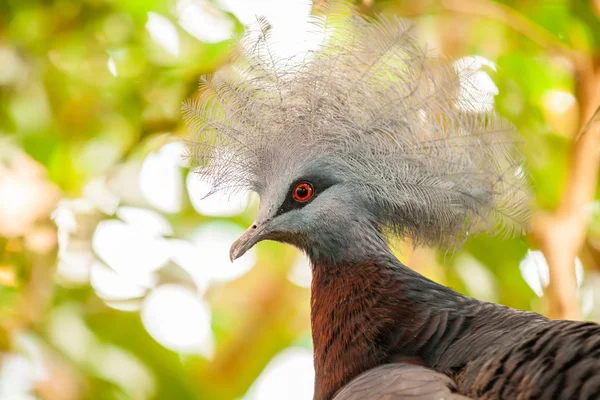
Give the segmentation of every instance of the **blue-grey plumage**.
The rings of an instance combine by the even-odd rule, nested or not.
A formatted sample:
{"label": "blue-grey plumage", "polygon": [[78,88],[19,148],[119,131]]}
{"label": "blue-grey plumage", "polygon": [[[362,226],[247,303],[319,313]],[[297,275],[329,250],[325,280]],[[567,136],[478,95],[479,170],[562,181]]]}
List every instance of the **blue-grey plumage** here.
{"label": "blue-grey plumage", "polygon": [[[429,55],[418,43],[412,23],[398,19],[373,21],[352,12],[347,18],[315,19],[316,28],[328,33],[330,21],[334,19],[336,28],[319,48],[307,54],[300,62],[278,57],[269,50],[269,26],[259,19],[258,32],[249,32],[241,41],[241,52],[235,68],[225,68],[203,82],[201,98],[184,104],[185,117],[195,135],[190,147],[190,157],[199,168],[198,172],[213,185],[214,190],[252,190],[260,195],[263,213],[281,201],[294,181],[313,173],[336,182],[328,191],[340,193],[339,199],[331,193],[319,193],[320,201],[300,211],[281,217],[293,224],[302,224],[304,231],[308,225],[294,219],[317,219],[309,213],[332,214],[345,207],[373,219],[381,229],[410,239],[416,244],[459,244],[469,234],[484,232],[520,233],[528,219],[528,199],[519,146],[519,138],[513,126],[492,111],[479,111],[494,100],[471,87],[469,76],[477,72],[464,63],[452,63]],[[361,203],[353,210],[349,203]]]}
{"label": "blue-grey plumage", "polygon": [[269,50],[269,26],[259,19],[258,30],[243,37],[237,67],[222,70],[203,83],[201,99],[185,104],[185,116],[195,136],[190,145],[190,157],[196,164],[198,173],[213,184],[213,190],[254,190],[261,198],[256,222],[230,247],[232,261],[262,240],[274,240],[294,245],[309,254],[313,270],[311,316],[315,357],[315,400],[384,399],[460,399],[464,395],[479,398],[599,398],[600,326],[569,321],[553,322],[537,314],[523,312],[469,298],[429,280],[403,265],[388,248],[387,235],[399,235],[417,244],[450,246],[462,243],[467,236],[483,232],[517,234],[523,231],[528,219],[528,197],[518,136],[513,126],[491,111],[492,99],[471,85],[474,70],[464,63],[452,63],[430,55],[418,44],[412,24],[398,19],[370,20],[351,10],[348,16],[315,18],[315,29],[329,34],[322,46],[300,58],[281,58]]}

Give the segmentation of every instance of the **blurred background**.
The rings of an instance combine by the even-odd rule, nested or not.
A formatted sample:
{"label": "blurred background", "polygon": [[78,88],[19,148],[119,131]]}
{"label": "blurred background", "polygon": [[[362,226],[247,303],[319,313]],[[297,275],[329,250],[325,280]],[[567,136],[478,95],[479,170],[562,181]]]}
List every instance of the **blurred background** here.
{"label": "blurred background", "polygon": [[[199,77],[229,62],[231,39],[262,14],[272,24],[277,40],[292,43],[280,50],[301,49],[309,15],[324,4],[298,0],[0,0],[0,399],[241,399],[246,400],[311,399],[313,376],[309,313],[310,270],[306,259],[292,247],[265,242],[231,265],[228,259],[229,244],[252,223],[258,201],[254,196],[226,197],[215,195],[203,200],[208,186],[186,168],[183,140],[188,134],[179,114],[182,101],[195,95]],[[512,0],[372,1],[355,2],[363,12],[401,15],[416,21],[423,42],[447,57],[467,58],[482,70],[475,78],[481,87],[495,94],[496,109],[517,126],[526,144],[526,168],[534,188],[536,213],[530,235],[508,240],[490,237],[472,238],[463,249],[452,254],[398,244],[398,256],[411,267],[440,283],[477,298],[555,316],[600,320],[600,198],[596,192],[598,135],[576,136],[600,102],[600,0]],[[568,249],[566,268],[545,261],[562,249]],[[560,234],[567,224],[581,235]],[[589,194],[579,201],[571,196],[582,191]]]}

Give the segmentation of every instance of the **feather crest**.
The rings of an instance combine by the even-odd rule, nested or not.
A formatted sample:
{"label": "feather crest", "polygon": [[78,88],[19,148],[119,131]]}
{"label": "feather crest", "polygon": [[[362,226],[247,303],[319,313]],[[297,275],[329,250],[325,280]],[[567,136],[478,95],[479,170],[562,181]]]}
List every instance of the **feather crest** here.
{"label": "feather crest", "polygon": [[203,81],[199,99],[183,104],[184,116],[195,136],[189,145],[190,155],[200,174],[212,182],[214,190],[252,190],[260,192],[271,176],[302,155],[302,159],[325,156],[365,190],[383,226],[415,243],[450,245],[471,234],[484,231],[511,235],[522,231],[529,218],[528,195],[522,170],[518,136],[513,126],[492,111],[477,111],[492,103],[492,98],[471,85],[470,75],[476,72],[463,63],[453,63],[431,56],[417,43],[413,25],[406,20],[381,18],[373,21],[353,11],[345,18],[315,17],[313,23],[317,30],[329,32],[329,23],[337,28],[323,44],[300,59],[279,57],[270,50],[269,25],[259,19],[257,31],[247,33],[240,41],[241,54],[234,68],[225,68]]}

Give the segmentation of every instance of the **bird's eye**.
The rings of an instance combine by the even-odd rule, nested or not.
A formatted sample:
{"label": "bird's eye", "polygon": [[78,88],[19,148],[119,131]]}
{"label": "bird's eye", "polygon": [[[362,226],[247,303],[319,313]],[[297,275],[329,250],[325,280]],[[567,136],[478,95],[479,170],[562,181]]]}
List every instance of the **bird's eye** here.
{"label": "bird's eye", "polygon": [[312,186],[308,183],[300,183],[294,188],[293,192],[293,196],[295,200],[301,202],[305,202],[309,200],[312,196],[313,194],[313,190]]}

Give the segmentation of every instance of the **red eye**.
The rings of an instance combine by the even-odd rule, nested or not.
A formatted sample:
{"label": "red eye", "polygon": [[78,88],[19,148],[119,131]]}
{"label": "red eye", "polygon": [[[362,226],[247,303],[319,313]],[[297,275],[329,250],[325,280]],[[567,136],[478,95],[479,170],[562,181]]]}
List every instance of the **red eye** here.
{"label": "red eye", "polygon": [[294,199],[300,202],[304,202],[308,200],[312,197],[313,193],[313,189],[311,185],[307,183],[300,183],[295,187],[293,191],[293,195]]}

